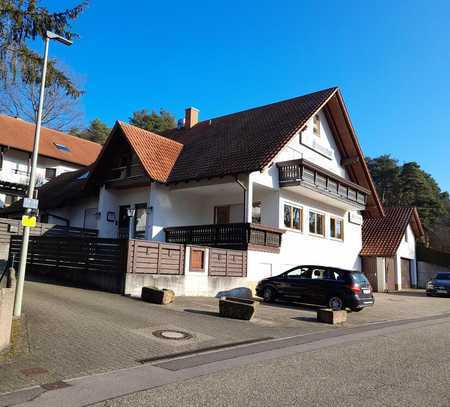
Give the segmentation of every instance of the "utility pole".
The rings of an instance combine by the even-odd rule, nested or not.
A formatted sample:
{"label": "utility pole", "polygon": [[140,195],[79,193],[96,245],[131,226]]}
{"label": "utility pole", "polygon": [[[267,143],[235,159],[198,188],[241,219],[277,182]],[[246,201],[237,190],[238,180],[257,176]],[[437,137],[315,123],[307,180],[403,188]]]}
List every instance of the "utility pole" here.
{"label": "utility pole", "polygon": [[[48,31],[46,33],[44,57],[38,111],[33,148],[31,168],[28,190],[28,198],[33,200],[36,180],[36,174],[41,130],[42,114],[44,100],[45,86],[47,69],[49,42],[53,39],[66,45],[70,46],[73,42],[52,32]],[[24,226],[23,231],[19,270],[16,291],[14,309],[14,317],[20,317],[21,314],[24,284],[30,232],[30,226]],[[27,208],[25,212],[26,215],[32,215],[32,209]]]}

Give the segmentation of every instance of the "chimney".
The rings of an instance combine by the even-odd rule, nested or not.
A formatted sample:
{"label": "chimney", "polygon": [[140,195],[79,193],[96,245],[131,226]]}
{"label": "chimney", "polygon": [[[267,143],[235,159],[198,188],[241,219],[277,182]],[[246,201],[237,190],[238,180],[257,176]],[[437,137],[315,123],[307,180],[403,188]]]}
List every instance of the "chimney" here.
{"label": "chimney", "polygon": [[188,129],[192,128],[194,126],[198,123],[199,110],[193,107],[189,107],[185,109],[185,128]]}

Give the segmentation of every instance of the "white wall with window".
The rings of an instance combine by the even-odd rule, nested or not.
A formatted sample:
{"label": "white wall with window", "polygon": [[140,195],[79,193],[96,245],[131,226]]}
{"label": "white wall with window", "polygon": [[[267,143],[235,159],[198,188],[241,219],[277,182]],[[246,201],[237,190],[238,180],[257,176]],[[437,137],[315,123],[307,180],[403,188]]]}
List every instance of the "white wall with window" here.
{"label": "white wall with window", "polygon": [[[3,151],[1,155],[0,164],[0,180],[15,183],[26,185],[28,184],[31,167],[31,153],[3,147]],[[39,156],[38,161],[36,175],[36,182],[38,186],[43,184],[63,173],[76,170],[83,167],[82,166],[42,156]],[[7,206],[11,203],[11,197],[7,197],[7,193],[0,193],[0,207]]]}

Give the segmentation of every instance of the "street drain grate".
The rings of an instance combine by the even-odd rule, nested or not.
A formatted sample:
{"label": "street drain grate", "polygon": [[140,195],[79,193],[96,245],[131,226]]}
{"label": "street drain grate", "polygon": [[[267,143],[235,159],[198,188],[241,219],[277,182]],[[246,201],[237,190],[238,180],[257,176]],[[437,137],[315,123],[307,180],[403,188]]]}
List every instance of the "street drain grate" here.
{"label": "street drain grate", "polygon": [[176,330],[157,330],[152,332],[152,334],[156,337],[161,339],[174,340],[186,340],[191,339],[194,337],[192,335],[187,332]]}

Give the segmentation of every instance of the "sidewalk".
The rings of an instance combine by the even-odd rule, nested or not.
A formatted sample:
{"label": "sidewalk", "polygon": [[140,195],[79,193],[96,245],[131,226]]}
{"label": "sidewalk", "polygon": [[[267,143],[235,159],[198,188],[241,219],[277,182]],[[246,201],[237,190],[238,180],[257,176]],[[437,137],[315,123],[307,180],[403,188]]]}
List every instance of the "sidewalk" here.
{"label": "sidewalk", "polygon": [[[0,360],[0,393],[6,392],[39,384],[51,383],[66,379],[140,365],[139,360],[245,341],[267,338],[278,338],[343,328],[332,327],[315,322],[315,309],[286,304],[268,305],[260,304],[252,322],[225,319],[217,317],[218,300],[212,298],[190,297],[180,297],[171,305],[162,307],[119,295],[27,281],[24,296],[25,327],[22,338],[25,344],[12,360]],[[377,296],[377,303],[374,308],[358,313],[349,314],[348,327],[398,319],[413,318],[450,312],[450,301],[446,299],[381,294]],[[151,333],[164,329],[183,331],[192,335],[192,339],[179,341],[157,338]]]}

